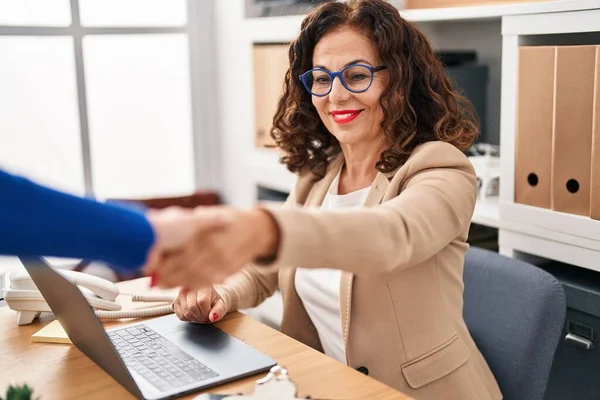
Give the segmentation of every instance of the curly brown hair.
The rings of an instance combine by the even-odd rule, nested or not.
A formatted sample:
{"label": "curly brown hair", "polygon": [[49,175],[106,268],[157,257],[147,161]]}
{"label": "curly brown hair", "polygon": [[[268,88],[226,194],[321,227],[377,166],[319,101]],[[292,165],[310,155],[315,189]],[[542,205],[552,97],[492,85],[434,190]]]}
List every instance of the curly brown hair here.
{"label": "curly brown hair", "polygon": [[425,35],[413,24],[403,19],[396,8],[384,0],[349,0],[345,2],[330,1],[320,5],[303,20],[299,36],[289,46],[290,66],[285,76],[284,88],[274,118],[271,134],[277,146],[283,150],[281,161],[294,173],[307,167],[320,176],[324,174],[328,161],[328,156],[339,151],[339,142],[326,128],[312,103],[310,94],[304,88],[298,76],[312,68],[312,59],[315,46],[323,36],[332,31],[344,27],[351,27],[369,38],[379,53],[380,58],[390,75],[390,83],[381,95],[380,102],[383,113],[382,130],[390,147],[382,152],[375,166],[381,172],[392,171],[404,163],[416,146],[425,142],[438,140],[448,142],[464,151],[472,145],[479,133],[479,122],[473,107],[468,100],[455,91],[442,63],[435,54]]}

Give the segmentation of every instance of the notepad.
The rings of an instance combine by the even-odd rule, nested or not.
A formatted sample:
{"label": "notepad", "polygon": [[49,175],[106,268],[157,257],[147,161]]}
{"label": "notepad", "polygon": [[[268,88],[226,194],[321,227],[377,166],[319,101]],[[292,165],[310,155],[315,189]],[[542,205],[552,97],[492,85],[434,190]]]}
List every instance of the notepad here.
{"label": "notepad", "polygon": [[32,335],[32,342],[59,343],[68,344],[72,343],[68,336],[61,325],[58,320],[55,320],[50,323],[40,330]]}

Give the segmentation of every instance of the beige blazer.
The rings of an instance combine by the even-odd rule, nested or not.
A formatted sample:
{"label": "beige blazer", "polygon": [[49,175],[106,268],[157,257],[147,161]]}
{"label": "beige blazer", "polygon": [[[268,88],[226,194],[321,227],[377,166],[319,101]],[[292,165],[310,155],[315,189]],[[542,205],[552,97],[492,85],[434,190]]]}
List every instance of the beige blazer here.
{"label": "beige blazer", "polygon": [[441,142],[431,142],[418,146],[404,165],[390,173],[378,173],[369,192],[363,209],[323,212],[318,210],[330,185],[343,163],[343,156],[339,156],[330,163],[325,177],[319,180],[309,173],[301,174],[286,207],[269,209],[279,225],[281,242],[277,258],[270,266],[251,265],[229,279],[218,289],[230,310],[257,306],[279,287],[284,301],[282,332],[316,349],[322,350],[318,334],[294,288],[294,267],[315,268],[334,268],[342,270],[340,288],[342,329],[348,364],[416,399],[495,400],[503,398],[496,381],[470,335],[463,319],[463,264],[469,227],[476,200],[476,180],[473,168],[467,157],[452,145]]}

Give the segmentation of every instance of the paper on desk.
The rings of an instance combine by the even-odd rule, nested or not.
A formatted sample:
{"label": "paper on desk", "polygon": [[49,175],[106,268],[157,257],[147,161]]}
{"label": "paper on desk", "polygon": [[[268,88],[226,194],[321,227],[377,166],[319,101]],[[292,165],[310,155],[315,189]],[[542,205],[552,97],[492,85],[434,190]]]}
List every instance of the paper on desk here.
{"label": "paper on desk", "polygon": [[57,319],[50,323],[40,330],[32,335],[32,342],[58,343],[69,344],[73,344]]}

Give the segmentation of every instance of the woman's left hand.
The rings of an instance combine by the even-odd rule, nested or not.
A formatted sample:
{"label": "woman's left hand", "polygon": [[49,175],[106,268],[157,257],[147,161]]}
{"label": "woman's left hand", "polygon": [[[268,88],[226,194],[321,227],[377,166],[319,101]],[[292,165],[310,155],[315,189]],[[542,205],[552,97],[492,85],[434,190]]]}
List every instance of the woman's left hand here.
{"label": "woman's left hand", "polygon": [[[155,252],[144,269],[145,275],[153,275],[155,283],[162,288],[182,287],[190,290],[212,284],[220,284],[230,275],[236,272],[245,265],[259,258],[275,255],[278,244],[278,229],[276,223],[267,212],[260,210],[241,211],[220,206],[218,212],[225,213],[228,221],[226,225],[213,230],[201,230],[187,240],[179,248]],[[215,207],[207,208],[199,207],[194,210],[189,222],[202,225],[205,219],[214,218]],[[152,215],[154,219],[161,219],[160,213]]]}

